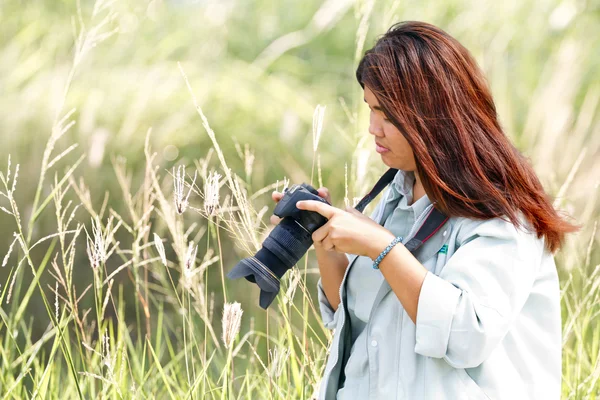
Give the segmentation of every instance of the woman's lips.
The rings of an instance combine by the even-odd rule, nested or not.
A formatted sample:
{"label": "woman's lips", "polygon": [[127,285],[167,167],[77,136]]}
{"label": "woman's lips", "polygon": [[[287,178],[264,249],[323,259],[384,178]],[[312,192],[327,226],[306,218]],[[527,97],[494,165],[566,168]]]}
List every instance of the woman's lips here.
{"label": "woman's lips", "polygon": [[389,151],[390,150],[386,148],[381,146],[380,145],[376,143],[376,151],[381,154],[381,153],[385,153]]}

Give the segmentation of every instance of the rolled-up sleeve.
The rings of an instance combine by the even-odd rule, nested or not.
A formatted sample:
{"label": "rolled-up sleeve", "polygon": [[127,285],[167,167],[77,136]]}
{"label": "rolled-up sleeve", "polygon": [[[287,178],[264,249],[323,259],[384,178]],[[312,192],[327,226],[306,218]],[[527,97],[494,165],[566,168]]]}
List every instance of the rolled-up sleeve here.
{"label": "rolled-up sleeve", "polygon": [[497,219],[473,222],[461,228],[457,238],[459,248],[449,259],[439,275],[428,272],[424,280],[419,297],[416,321],[416,339],[415,352],[424,356],[443,358],[452,366],[458,368],[471,368],[480,365],[489,355],[509,330],[511,324],[527,300],[537,273],[543,248],[543,240],[537,238],[535,234],[516,229],[511,223]]}
{"label": "rolled-up sleeve", "polygon": [[326,297],[321,281],[320,277],[317,283],[319,307],[322,319],[324,326],[328,329],[334,329],[337,323],[340,308],[339,306],[335,312]]}

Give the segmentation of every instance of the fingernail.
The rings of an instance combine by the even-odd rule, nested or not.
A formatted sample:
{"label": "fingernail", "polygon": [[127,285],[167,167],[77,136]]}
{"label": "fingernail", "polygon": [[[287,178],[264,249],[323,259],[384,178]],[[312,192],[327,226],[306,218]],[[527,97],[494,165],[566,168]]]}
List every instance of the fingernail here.
{"label": "fingernail", "polygon": [[296,206],[297,208],[301,208],[302,202],[303,201],[298,201],[296,204]]}

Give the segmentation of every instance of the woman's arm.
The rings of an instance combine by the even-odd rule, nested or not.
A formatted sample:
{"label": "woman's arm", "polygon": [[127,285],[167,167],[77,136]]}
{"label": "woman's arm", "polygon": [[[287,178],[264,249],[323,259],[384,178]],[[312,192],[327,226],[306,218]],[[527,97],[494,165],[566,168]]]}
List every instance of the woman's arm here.
{"label": "woman's arm", "polygon": [[[379,268],[416,326],[416,338],[415,352],[428,357],[443,358],[451,365],[458,368],[472,368],[481,364],[504,337],[529,296],[539,267],[544,244],[533,234],[517,230],[511,223],[497,219],[485,221],[470,221],[463,226],[457,238],[460,247],[449,259],[438,276],[426,270],[404,246],[396,245],[380,263]],[[559,296],[558,286],[554,293],[547,294]]]}
{"label": "woman's arm", "polygon": [[327,299],[333,311],[336,311],[340,301],[339,290],[345,271],[349,264],[349,261],[345,253],[339,253],[335,251],[327,251],[321,246],[315,243],[315,248],[316,256],[319,267],[321,279],[321,284]]}
{"label": "woman's arm", "polygon": [[[404,309],[415,324],[420,293],[423,282],[427,273],[427,269],[400,243],[393,247],[391,251],[387,254],[379,264],[379,268],[384,277],[402,304]],[[392,232],[388,231],[377,238],[376,244],[373,248],[373,252],[368,256],[374,261],[379,255],[395,237]]]}

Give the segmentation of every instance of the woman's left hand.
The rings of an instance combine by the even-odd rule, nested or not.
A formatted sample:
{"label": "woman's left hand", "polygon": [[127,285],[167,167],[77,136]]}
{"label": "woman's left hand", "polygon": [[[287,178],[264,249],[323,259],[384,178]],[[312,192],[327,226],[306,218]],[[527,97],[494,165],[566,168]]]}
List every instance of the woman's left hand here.
{"label": "woman's left hand", "polygon": [[320,244],[326,250],[334,250],[338,252],[366,256],[375,259],[380,253],[395,237],[391,232],[354,208],[349,207],[343,210],[318,201],[310,200],[296,202],[296,208],[316,212],[330,220],[312,234],[313,241]]}

